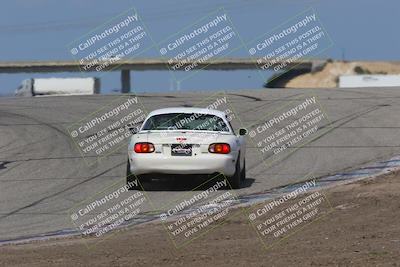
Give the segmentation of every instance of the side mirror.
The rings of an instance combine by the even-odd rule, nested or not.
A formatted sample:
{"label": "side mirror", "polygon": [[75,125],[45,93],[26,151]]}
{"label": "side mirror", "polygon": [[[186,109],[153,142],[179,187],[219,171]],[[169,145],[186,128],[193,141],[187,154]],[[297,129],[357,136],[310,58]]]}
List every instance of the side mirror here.
{"label": "side mirror", "polygon": [[133,135],[139,132],[141,126],[143,122],[142,120],[141,122],[139,122],[135,124],[131,124],[131,123],[126,125],[125,127],[130,131],[132,135]]}
{"label": "side mirror", "polygon": [[131,126],[129,127],[128,128],[128,129],[131,133],[133,135],[137,133],[138,131],[139,133],[139,128],[141,127],[135,126]]}
{"label": "side mirror", "polygon": [[131,133],[133,135],[137,133],[137,128],[135,127],[130,127],[129,130]]}
{"label": "side mirror", "polygon": [[240,128],[239,131],[239,135],[242,136],[247,135],[248,132],[247,129],[243,128]]}

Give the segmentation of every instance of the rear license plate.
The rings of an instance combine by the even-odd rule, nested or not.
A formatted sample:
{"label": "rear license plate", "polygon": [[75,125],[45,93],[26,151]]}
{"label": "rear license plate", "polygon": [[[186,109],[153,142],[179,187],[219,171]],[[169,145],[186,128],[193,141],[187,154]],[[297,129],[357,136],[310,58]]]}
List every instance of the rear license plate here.
{"label": "rear license plate", "polygon": [[171,147],[171,155],[174,156],[191,156],[192,154],[192,145],[186,144],[172,144]]}

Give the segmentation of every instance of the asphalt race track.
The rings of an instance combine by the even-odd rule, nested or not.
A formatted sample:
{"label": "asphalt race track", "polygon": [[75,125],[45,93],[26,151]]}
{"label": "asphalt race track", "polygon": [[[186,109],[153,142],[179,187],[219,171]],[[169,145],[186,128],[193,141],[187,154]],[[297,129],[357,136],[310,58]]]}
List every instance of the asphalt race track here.
{"label": "asphalt race track", "polygon": [[[10,239],[65,229],[73,228],[68,210],[75,205],[125,177],[126,163],[126,145],[113,154],[91,166],[87,165],[66,130],[68,126],[111,102],[119,95],[98,95],[94,96],[79,96],[23,98],[0,98],[0,240]],[[268,165],[264,164],[254,143],[248,142],[247,151],[247,180],[243,188],[235,192],[241,196],[315,177],[322,176],[356,168],[366,163],[390,158],[400,152],[400,88],[383,88],[334,89],[276,89],[270,90],[262,89],[225,92],[240,121],[245,125],[253,125],[272,110],[299,98],[304,94],[316,96],[329,118],[329,122],[323,124],[323,133],[281,160]],[[200,101],[213,93],[189,92],[169,92],[165,93],[138,95],[139,99],[148,111],[158,108],[173,106],[197,106]],[[162,182],[149,186],[148,195],[155,204],[179,198],[197,185],[190,181],[182,183],[168,183]],[[236,129],[241,127],[236,119],[233,123]]]}

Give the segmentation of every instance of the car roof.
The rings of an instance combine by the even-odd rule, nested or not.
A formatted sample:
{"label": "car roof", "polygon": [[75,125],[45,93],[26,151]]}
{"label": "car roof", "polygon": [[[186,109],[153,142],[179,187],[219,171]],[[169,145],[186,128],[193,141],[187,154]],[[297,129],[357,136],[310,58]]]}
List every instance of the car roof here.
{"label": "car roof", "polygon": [[155,115],[173,113],[195,113],[206,114],[215,115],[219,117],[225,118],[226,113],[218,110],[204,108],[184,107],[172,107],[168,108],[158,109],[153,111],[148,114],[148,117]]}

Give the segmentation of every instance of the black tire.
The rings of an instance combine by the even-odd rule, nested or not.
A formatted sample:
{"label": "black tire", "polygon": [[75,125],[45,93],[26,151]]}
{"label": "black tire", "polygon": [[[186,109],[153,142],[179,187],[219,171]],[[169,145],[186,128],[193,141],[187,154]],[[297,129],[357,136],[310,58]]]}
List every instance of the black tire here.
{"label": "black tire", "polygon": [[240,157],[239,155],[235,166],[235,171],[234,175],[228,178],[228,180],[230,184],[233,189],[240,189],[241,185],[241,179],[240,162]]}
{"label": "black tire", "polygon": [[240,176],[240,178],[242,182],[245,181],[246,177],[246,161],[244,160],[243,166]]}
{"label": "black tire", "polygon": [[126,175],[127,177],[131,176],[130,165],[129,159],[128,158],[127,163]]}
{"label": "black tire", "polygon": [[[126,179],[126,184],[128,185],[130,183],[134,182],[136,180],[136,176],[131,173],[130,168],[130,163],[128,158],[127,162]],[[139,188],[139,186],[132,186],[134,187],[130,187],[129,190],[134,190]]]}

